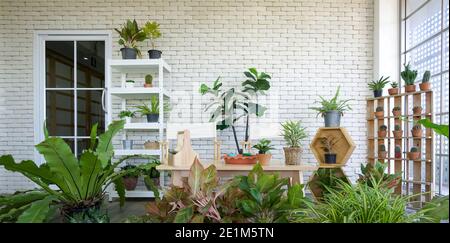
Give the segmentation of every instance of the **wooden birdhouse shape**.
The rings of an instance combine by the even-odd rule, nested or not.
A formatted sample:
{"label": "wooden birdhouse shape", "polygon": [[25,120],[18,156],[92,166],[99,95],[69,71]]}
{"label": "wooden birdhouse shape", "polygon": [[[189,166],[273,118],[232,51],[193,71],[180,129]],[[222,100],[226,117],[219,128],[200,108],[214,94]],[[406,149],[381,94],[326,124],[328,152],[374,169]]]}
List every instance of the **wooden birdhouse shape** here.
{"label": "wooden birdhouse shape", "polygon": [[195,152],[192,148],[190,135],[190,131],[189,130],[185,130],[177,133],[177,141],[175,149],[171,151],[169,151],[168,155],[168,159],[169,165],[176,166],[188,166],[192,165],[196,158],[198,158],[198,153]]}
{"label": "wooden birdhouse shape", "polygon": [[[337,167],[345,165],[348,160],[356,147],[356,146],[352,139],[345,128],[341,127],[321,127],[317,132],[310,145],[310,147],[320,166],[325,167],[330,167],[330,165]],[[330,163],[335,161],[334,164]],[[335,160],[333,158],[335,155]]]}

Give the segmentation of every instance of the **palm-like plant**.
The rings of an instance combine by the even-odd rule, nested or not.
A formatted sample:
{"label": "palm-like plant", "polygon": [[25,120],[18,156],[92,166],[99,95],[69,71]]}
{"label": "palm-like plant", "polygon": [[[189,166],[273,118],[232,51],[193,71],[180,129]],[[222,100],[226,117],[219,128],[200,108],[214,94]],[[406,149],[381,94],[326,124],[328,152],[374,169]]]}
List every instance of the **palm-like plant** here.
{"label": "palm-like plant", "polygon": [[321,100],[319,103],[322,105],[319,107],[311,107],[310,109],[317,111],[317,116],[320,115],[324,116],[327,112],[334,111],[335,111],[339,112],[342,116],[345,111],[352,110],[349,104],[347,103],[352,100],[351,99],[343,100],[338,100],[339,96],[340,88],[339,86],[334,97],[329,100],[326,99],[321,96],[319,96]]}
{"label": "palm-like plant", "polygon": [[159,114],[159,102],[157,97],[156,96],[152,96],[150,106],[149,106],[145,104],[137,106],[136,107],[138,112],[143,116],[151,114]]}
{"label": "palm-like plant", "polygon": [[383,75],[379,80],[373,81],[371,81],[368,85],[370,89],[374,91],[378,91],[383,90],[383,88],[390,82],[388,81],[390,77],[389,76],[385,78]]}
{"label": "palm-like plant", "polygon": [[155,43],[156,39],[160,38],[162,34],[161,33],[159,27],[161,25],[154,21],[152,22],[150,22],[150,21],[146,23],[143,28],[143,31],[150,40],[153,49],[157,48]]}
{"label": "palm-like plant", "polygon": [[414,85],[414,83],[418,74],[417,70],[411,70],[410,63],[406,64],[408,65],[404,65],[404,71],[401,72],[401,76],[404,81],[406,85]]}
{"label": "palm-like plant", "polygon": [[118,33],[120,37],[118,43],[119,45],[123,45],[126,48],[131,48],[135,49],[138,56],[141,57],[141,53],[140,50],[137,45],[138,43],[143,41],[147,39],[147,33],[145,32],[140,28],[135,20],[132,21],[128,19],[126,23],[123,25],[121,29],[119,29],[115,28],[114,30]]}
{"label": "palm-like plant", "polygon": [[[41,190],[31,193],[14,195],[9,198],[7,206],[1,209],[1,214],[12,215],[21,222],[42,222],[46,220],[51,210],[55,208],[60,208],[65,216],[69,218],[74,212],[98,206],[102,201],[107,187],[113,183],[120,198],[121,206],[124,202],[124,188],[121,178],[125,172],[115,172],[116,167],[124,161],[135,156],[124,157],[112,164],[113,151],[112,138],[123,128],[125,121],[121,120],[112,122],[109,126],[107,131],[97,137],[97,125],[93,126],[90,136],[90,147],[82,152],[77,160],[70,147],[61,137],[50,137],[45,128],[45,140],[35,147],[44,157],[46,162],[38,167],[32,160],[28,160],[16,163],[11,155],[0,156],[0,164],[7,170],[20,173],[38,185]],[[28,199],[28,203],[22,203]],[[57,189],[50,186],[55,185]]]}
{"label": "palm-like plant", "polygon": [[300,121],[285,121],[287,122],[281,124],[282,128],[282,134],[281,134],[289,147],[300,147],[301,145],[301,141],[307,137],[307,135],[305,131],[306,128],[302,127]]}

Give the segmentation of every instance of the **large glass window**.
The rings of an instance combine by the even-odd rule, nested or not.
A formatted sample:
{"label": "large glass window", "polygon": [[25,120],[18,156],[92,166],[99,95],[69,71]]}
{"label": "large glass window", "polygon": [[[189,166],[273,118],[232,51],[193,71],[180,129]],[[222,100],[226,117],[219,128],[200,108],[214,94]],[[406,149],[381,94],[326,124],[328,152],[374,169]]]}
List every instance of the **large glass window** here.
{"label": "large glass window", "polygon": [[[432,75],[431,83],[434,94],[434,118],[436,123],[445,124],[449,124],[449,28],[449,0],[402,0],[401,14],[402,18],[401,25],[401,57],[402,63],[410,63],[413,68],[418,70],[420,75],[426,70],[430,70]],[[436,193],[448,195],[449,191],[449,143],[448,139],[442,136],[435,136],[436,189]],[[416,81],[420,82],[421,76]]]}

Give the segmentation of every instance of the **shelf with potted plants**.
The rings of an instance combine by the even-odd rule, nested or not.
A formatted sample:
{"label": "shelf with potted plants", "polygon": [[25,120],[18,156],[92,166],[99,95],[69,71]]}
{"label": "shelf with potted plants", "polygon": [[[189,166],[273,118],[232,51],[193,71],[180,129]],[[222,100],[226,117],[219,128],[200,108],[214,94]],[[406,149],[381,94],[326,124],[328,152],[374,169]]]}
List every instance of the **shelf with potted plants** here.
{"label": "shelf with potted plants", "polygon": [[[403,180],[407,185],[407,181],[413,178],[411,181],[431,181],[433,176],[432,171],[433,162],[432,152],[434,137],[430,128],[425,130],[419,125],[415,123],[423,118],[432,119],[433,111],[433,93],[430,89],[430,72],[426,71],[419,86],[420,90],[417,90],[416,83],[417,71],[412,69],[408,63],[400,74],[405,84],[404,92],[401,92],[397,82],[391,82],[391,86],[388,90],[389,95],[384,96],[379,92],[373,94],[375,96],[367,99],[367,123],[368,131],[367,135],[368,145],[368,154],[367,158],[370,163],[380,160],[388,163],[388,169],[396,173],[400,173],[404,176]],[[373,82],[368,86],[374,91],[374,83],[379,83],[378,89],[382,89],[389,83],[389,79],[381,78],[380,80]],[[413,193],[419,193],[422,191],[432,191],[430,185],[423,188],[418,184],[413,184]],[[408,188],[400,185],[395,188],[396,193],[409,193]],[[425,175],[417,172],[422,170],[426,171]],[[420,151],[426,152],[420,156]],[[426,196],[428,200],[431,196]]]}
{"label": "shelf with potted plants", "polygon": [[[163,140],[166,132],[166,122],[165,116],[168,112],[168,105],[170,101],[170,93],[166,89],[170,76],[171,68],[165,60],[161,58],[161,51],[156,50],[155,42],[161,35],[158,23],[149,21],[142,26],[139,26],[136,20],[127,20],[125,24],[115,30],[119,35],[118,44],[122,46],[120,50],[122,55],[122,59],[109,59],[106,63],[106,82],[107,86],[106,99],[107,121],[112,122],[113,116],[112,96],[116,98],[120,101],[120,106],[121,111],[119,117],[126,120],[122,134],[121,148],[115,148],[115,157],[132,155],[147,156],[151,156],[161,159],[162,153],[159,141],[151,141],[149,140],[142,144],[137,144],[130,138],[136,134],[130,132],[139,131],[139,136],[152,137],[158,140]],[[152,197],[153,193],[147,190],[127,190],[126,197]],[[152,49],[148,51],[148,58],[142,58],[139,44],[149,39]],[[117,196],[111,191],[110,199]]]}

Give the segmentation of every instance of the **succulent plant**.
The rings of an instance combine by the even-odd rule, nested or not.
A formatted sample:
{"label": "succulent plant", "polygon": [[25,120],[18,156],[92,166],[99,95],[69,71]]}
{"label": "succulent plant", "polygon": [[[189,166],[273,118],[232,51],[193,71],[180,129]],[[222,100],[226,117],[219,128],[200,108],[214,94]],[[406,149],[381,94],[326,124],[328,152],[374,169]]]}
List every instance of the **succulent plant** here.
{"label": "succulent plant", "polygon": [[418,148],[414,146],[412,148],[411,146],[410,152],[418,152]]}
{"label": "succulent plant", "polygon": [[401,131],[401,126],[397,124],[394,126],[394,130],[397,131]]}
{"label": "succulent plant", "polygon": [[135,81],[133,80],[126,80],[127,83],[135,83]]}
{"label": "succulent plant", "polygon": [[152,75],[148,74],[145,76],[145,83],[148,84],[152,84],[153,79]]}
{"label": "succulent plant", "polygon": [[379,128],[380,131],[386,131],[387,130],[387,126],[385,125],[381,125]]}
{"label": "succulent plant", "polygon": [[429,70],[428,70],[426,71],[425,71],[424,75],[423,73],[422,83],[425,83],[430,81],[431,74]]}
{"label": "succulent plant", "polygon": [[422,129],[420,125],[414,125],[412,128],[412,130],[421,130]]}
{"label": "succulent plant", "polygon": [[406,85],[414,85],[414,83],[417,77],[417,70],[411,70],[410,63],[406,64],[408,65],[404,65],[404,71],[401,72],[401,76],[404,81]]}
{"label": "succulent plant", "polygon": [[387,77],[382,76],[379,80],[375,81],[371,81],[368,85],[371,90],[376,91],[383,90],[384,87],[389,83],[388,79],[390,78],[389,76]]}
{"label": "succulent plant", "polygon": [[395,146],[395,153],[400,153],[401,151],[401,150],[400,146]]}
{"label": "succulent plant", "polygon": [[384,144],[380,144],[382,145],[379,145],[378,150],[382,152],[385,152],[386,150],[386,148]]}
{"label": "succulent plant", "polygon": [[398,88],[398,82],[392,82],[391,85],[392,88]]}
{"label": "succulent plant", "polygon": [[401,111],[401,108],[397,106],[393,108],[392,111]]}
{"label": "succulent plant", "polygon": [[384,111],[384,108],[380,106],[376,108],[376,112],[380,112]]}

